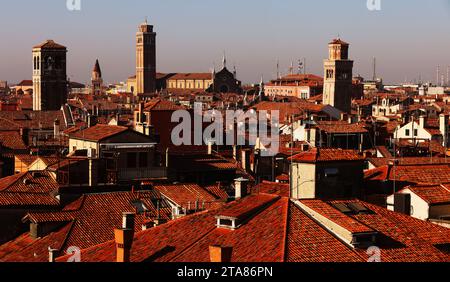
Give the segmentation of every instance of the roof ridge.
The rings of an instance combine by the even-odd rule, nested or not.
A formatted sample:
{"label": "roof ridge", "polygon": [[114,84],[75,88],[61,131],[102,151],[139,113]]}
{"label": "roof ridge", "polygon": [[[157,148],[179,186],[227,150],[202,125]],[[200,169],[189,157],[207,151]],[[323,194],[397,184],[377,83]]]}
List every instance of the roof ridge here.
{"label": "roof ridge", "polygon": [[288,231],[289,227],[290,209],[290,200],[286,198],[282,197],[280,200],[284,201],[284,205],[286,206],[286,213],[284,219],[284,234],[282,244],[282,255],[281,262],[286,262],[287,253],[287,249]]}
{"label": "roof ridge", "polygon": [[[62,242],[59,250],[58,251],[60,252],[65,249],[65,246],[69,237],[69,235],[72,231],[74,227],[75,223],[78,220],[74,219],[70,222],[69,221],[70,226],[68,231],[67,231],[63,241]],[[64,254],[66,254],[65,251]]]}

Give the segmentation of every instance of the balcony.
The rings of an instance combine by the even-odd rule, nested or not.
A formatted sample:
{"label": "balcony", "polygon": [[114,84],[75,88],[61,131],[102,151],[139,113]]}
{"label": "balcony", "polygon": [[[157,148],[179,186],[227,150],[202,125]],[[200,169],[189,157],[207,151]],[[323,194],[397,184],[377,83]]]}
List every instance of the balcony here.
{"label": "balcony", "polygon": [[167,176],[167,169],[164,167],[152,167],[148,168],[129,168],[119,169],[118,174],[118,181],[138,180],[139,179],[159,178],[163,178]]}

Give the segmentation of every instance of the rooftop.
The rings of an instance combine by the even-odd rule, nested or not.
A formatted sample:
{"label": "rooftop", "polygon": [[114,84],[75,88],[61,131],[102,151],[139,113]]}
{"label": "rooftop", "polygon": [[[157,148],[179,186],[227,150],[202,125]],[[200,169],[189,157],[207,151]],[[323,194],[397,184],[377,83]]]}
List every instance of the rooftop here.
{"label": "rooftop", "polygon": [[288,159],[295,162],[304,163],[315,163],[323,162],[346,161],[363,161],[364,157],[354,150],[332,149],[326,149],[314,148],[308,151],[300,153]]}

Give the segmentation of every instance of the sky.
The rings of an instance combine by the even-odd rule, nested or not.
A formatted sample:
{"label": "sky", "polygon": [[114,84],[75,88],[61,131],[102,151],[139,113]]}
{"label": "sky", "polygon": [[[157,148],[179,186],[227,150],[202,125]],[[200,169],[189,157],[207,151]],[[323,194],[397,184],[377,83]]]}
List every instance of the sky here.
{"label": "sky", "polygon": [[337,36],[350,43],[350,57],[355,61],[354,74],[372,78],[372,58],[377,57],[377,74],[389,83],[419,80],[435,82],[437,64],[444,74],[450,63],[450,0],[381,0],[381,11],[370,11],[367,7],[367,0],[206,0],[81,0],[81,11],[67,10],[66,0],[2,0],[0,23],[0,80],[6,80],[12,84],[32,77],[31,48],[49,38],[68,47],[68,75],[71,81],[85,83],[89,81],[95,59],[99,59],[104,80],[109,83],[124,81],[135,72],[135,36],[138,26],[147,17],[157,33],[157,72],[209,72],[213,66],[220,68],[224,51],[230,69],[236,66],[238,78],[245,83],[258,83],[262,75],[265,81],[275,78],[277,59],[282,73],[287,73],[292,60],[296,66],[299,58],[306,58],[306,72],[323,75],[322,64],[327,55],[327,43]]}

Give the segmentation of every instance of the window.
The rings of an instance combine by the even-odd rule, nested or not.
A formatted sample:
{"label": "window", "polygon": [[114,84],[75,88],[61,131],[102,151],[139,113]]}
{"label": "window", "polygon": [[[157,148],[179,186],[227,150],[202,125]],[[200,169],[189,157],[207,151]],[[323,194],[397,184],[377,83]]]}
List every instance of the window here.
{"label": "window", "polygon": [[146,152],[142,152],[140,153],[139,154],[139,167],[143,168],[148,167],[148,153]]}
{"label": "window", "polygon": [[339,170],[336,168],[327,168],[324,170],[325,176],[326,178],[335,177],[337,177],[339,173]]}
{"label": "window", "polygon": [[418,135],[418,130],[416,129],[414,129],[414,136],[417,137]]}
{"label": "window", "polygon": [[410,136],[410,131],[411,130],[407,129],[405,131],[405,136]]}
{"label": "window", "polygon": [[130,168],[136,168],[137,164],[136,158],[137,160],[137,154],[133,152],[130,153],[127,153],[127,167]]}

